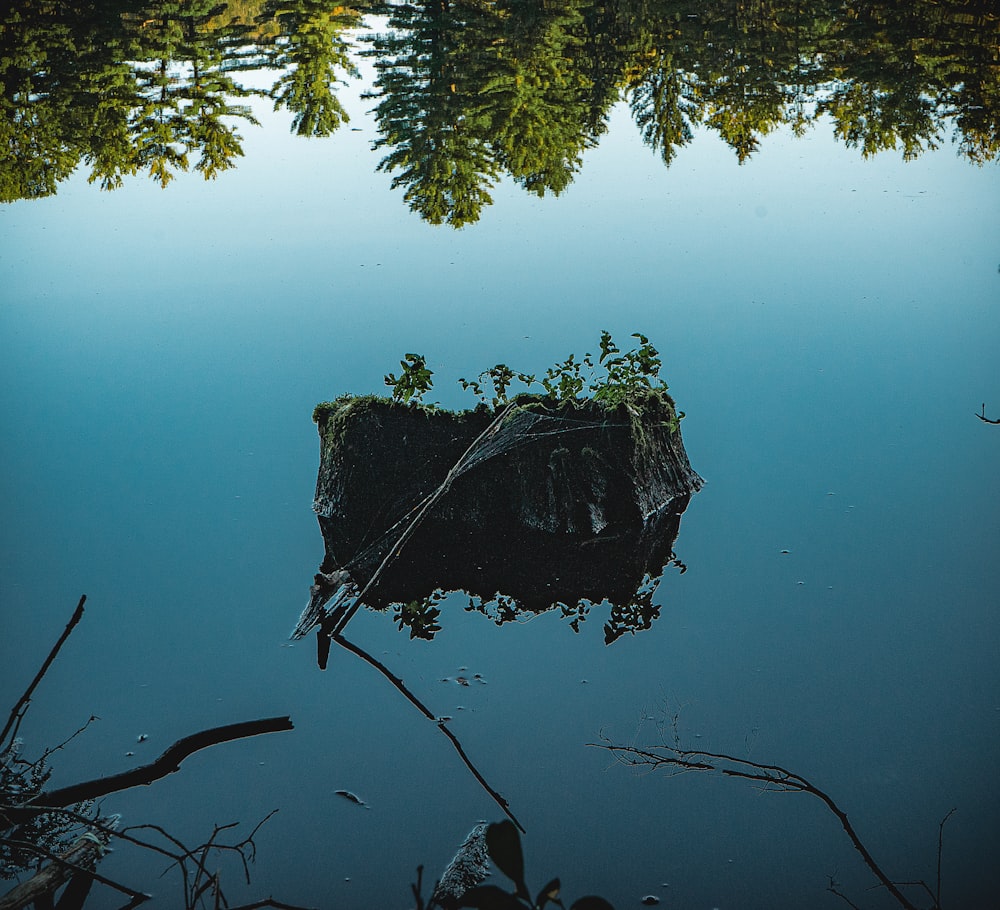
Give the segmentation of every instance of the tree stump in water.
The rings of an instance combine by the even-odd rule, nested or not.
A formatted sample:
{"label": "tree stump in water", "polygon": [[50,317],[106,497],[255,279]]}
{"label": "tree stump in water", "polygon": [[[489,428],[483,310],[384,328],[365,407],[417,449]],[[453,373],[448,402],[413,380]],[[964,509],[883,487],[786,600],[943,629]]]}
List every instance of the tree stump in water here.
{"label": "tree stump in water", "polygon": [[665,392],[649,392],[613,409],[592,400],[563,402],[522,394],[507,406],[456,412],[407,405],[377,397],[346,398],[315,409],[321,443],[321,458],[314,504],[326,548],[311,601],[294,634],[298,638],[323,619],[323,607],[339,591],[352,596],[363,590],[362,603],[373,608],[424,602],[437,592],[464,591],[484,604],[500,597],[506,610],[539,612],[557,606],[606,600],[627,608],[671,559],[681,515],[703,482],[688,462],[672,400]]}

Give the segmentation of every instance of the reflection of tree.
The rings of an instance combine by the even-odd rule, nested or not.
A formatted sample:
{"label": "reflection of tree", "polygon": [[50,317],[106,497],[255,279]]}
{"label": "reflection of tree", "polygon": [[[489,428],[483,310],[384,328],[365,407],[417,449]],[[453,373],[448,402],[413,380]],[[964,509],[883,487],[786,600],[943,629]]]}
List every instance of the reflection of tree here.
{"label": "reflection of tree", "polygon": [[957,128],[961,152],[975,162],[990,160],[1000,152],[998,121],[1000,83],[994,57],[1000,21],[975,3],[868,4],[848,13],[826,0],[807,3],[712,4],[659,3],[644,29],[645,46],[627,75],[626,94],[645,140],[670,163],[677,149],[690,141],[692,124],[702,124],[718,133],[743,161],[756,150],[762,137],[784,123],[799,133],[825,115],[832,119],[836,136],[865,155],[898,148],[907,159],[939,145],[950,121]]}
{"label": "reflection of tree", "polygon": [[271,92],[276,109],[283,106],[294,113],[293,128],[299,136],[328,136],[350,119],[334,91],[334,86],[339,82],[338,69],[349,75],[356,76],[357,71],[350,58],[350,45],[344,38],[344,31],[359,24],[361,12],[344,6],[332,6],[324,0],[296,0],[290,3],[275,4],[273,15],[280,28],[280,34],[275,42],[268,65],[283,71]]}
{"label": "reflection of tree", "polygon": [[[341,32],[358,22],[359,13],[311,0],[298,0],[267,13],[262,2],[226,5],[210,0],[121,1],[110,3],[36,5],[21,1],[0,19],[0,201],[49,195],[83,161],[91,167],[89,179],[105,189],[119,188],[124,177],[144,170],[164,188],[181,172],[192,169],[209,179],[232,167],[243,152],[237,123],[257,123],[244,99],[269,94],[295,114],[294,128],[301,135],[330,135],[347,117],[333,91],[338,68],[354,73]],[[271,92],[244,86],[239,74],[264,67],[282,68],[282,73]]]}
{"label": "reflection of tree", "polygon": [[475,53],[476,37],[488,32],[494,12],[483,5],[435,0],[427,3],[393,7],[388,32],[374,37],[371,54],[376,57],[376,97],[381,98],[375,110],[382,134],[375,147],[391,149],[378,165],[380,170],[397,173],[391,185],[405,187],[404,197],[410,208],[435,225],[446,222],[456,227],[478,219],[482,206],[493,202],[488,192],[499,171],[485,143],[488,123],[480,109],[485,57]]}
{"label": "reflection of tree", "polygon": [[393,7],[389,33],[375,36],[371,53],[377,59],[376,111],[382,134],[375,147],[390,149],[378,166],[396,174],[392,185],[405,187],[404,199],[428,221],[458,226],[478,219],[482,206],[491,202],[489,189],[504,171],[526,189],[538,195],[565,190],[579,167],[582,151],[596,143],[610,99],[603,98],[597,125],[591,125],[593,82],[587,72],[589,61],[582,51],[587,31],[580,0],[545,5],[517,0],[487,6],[458,0]]}
{"label": "reflection of tree", "polygon": [[130,122],[135,155],[131,170],[144,169],[162,186],[167,186],[177,170],[187,171],[192,153],[198,156],[193,168],[209,179],[234,165],[235,158],[243,155],[240,137],[231,121],[238,120],[256,123],[247,106],[232,101],[255,93],[240,86],[229,72],[238,68],[230,52],[238,46],[245,28],[236,24],[212,25],[217,6],[212,0],[181,0],[169,3],[164,2],[145,12],[146,17],[139,27],[142,57],[134,72],[139,101]]}
{"label": "reflection of tree", "polygon": [[210,25],[218,6],[207,0],[186,0],[145,7],[123,1],[119,4],[28,6],[12,10],[2,30],[1,72],[3,84],[3,161],[0,167],[0,198],[5,200],[51,194],[82,160],[91,166],[90,180],[107,189],[119,187],[123,177],[144,169],[164,187],[195,158],[194,168],[208,178],[231,166],[243,151],[233,121],[255,122],[247,107],[233,101],[253,93],[242,88],[230,74],[237,66],[243,27],[231,23]]}
{"label": "reflection of tree", "polygon": [[92,62],[106,37],[99,22],[82,6],[60,5],[60,9],[30,14],[25,9],[7,8],[0,24],[0,201],[47,196],[74,170],[84,149],[80,134],[87,135],[90,119],[102,119],[107,110],[97,106],[95,93],[106,87],[102,71],[92,72]]}
{"label": "reflection of tree", "polygon": [[677,149],[688,144],[693,137],[692,126],[698,115],[697,105],[685,91],[687,87],[682,74],[677,70],[671,53],[653,49],[652,59],[645,69],[631,77],[628,87],[629,104],[636,122],[647,145],[659,152],[667,165],[673,161]]}
{"label": "reflection of tree", "polygon": [[[708,0],[550,0],[420,0],[348,7],[321,0],[118,0],[41,4],[19,0],[0,11],[0,200],[45,196],[82,161],[91,168],[90,179],[109,189],[142,169],[163,185],[188,168],[213,178],[243,155],[237,124],[255,122],[244,99],[263,94],[293,114],[292,128],[302,136],[329,136],[349,118],[335,91],[339,80],[355,73],[349,36],[369,7],[386,18],[383,33],[363,39],[374,62],[381,163],[412,209],[427,221],[460,226],[477,220],[503,175],[538,195],[563,192],[580,168],[583,151],[597,143],[614,103],[625,99],[644,140],[669,165],[699,126],[715,133],[745,162],[767,134],[784,125],[799,133],[827,119],[839,139],[865,156],[896,148],[906,159],[940,146],[952,133],[961,154],[977,164],[1000,158],[1000,68],[996,64],[1000,19],[984,0],[918,0],[907,5],[880,1],[850,8],[832,0]],[[239,77],[250,69],[279,71],[271,89],[248,89]]]}
{"label": "reflection of tree", "polygon": [[582,150],[596,144],[596,137],[588,127],[588,112],[592,82],[586,72],[586,59],[582,53],[584,31],[583,0],[568,0],[561,4],[538,4],[529,0],[514,0],[501,6],[502,33],[491,40],[497,56],[484,92],[484,105],[489,116],[491,147],[499,165],[522,186],[542,197],[548,190],[557,194],[568,186],[579,166]]}

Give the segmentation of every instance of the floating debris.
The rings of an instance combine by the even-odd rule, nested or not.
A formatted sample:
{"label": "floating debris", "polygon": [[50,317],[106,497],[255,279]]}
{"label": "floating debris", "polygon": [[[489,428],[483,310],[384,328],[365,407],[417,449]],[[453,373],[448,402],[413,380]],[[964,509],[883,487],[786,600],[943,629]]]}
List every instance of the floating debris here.
{"label": "floating debris", "polygon": [[369,805],[357,795],[352,792],[347,790],[340,789],[335,791],[335,795],[338,795],[346,800],[366,809],[371,809],[370,805]]}

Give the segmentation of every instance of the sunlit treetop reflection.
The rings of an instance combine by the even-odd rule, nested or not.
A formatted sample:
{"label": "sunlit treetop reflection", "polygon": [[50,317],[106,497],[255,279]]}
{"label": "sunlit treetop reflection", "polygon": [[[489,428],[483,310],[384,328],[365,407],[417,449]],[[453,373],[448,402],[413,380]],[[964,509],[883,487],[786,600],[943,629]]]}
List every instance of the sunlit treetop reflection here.
{"label": "sunlit treetop reflection", "polygon": [[[992,2],[855,3],[826,0],[763,3],[565,0],[544,4],[522,0],[442,0],[338,6],[316,0],[255,0],[36,4],[20,0],[0,16],[0,201],[49,195],[82,163],[90,169],[89,179],[105,189],[119,188],[124,177],[144,172],[164,187],[180,172],[193,169],[212,179],[243,156],[241,126],[256,124],[247,100],[259,96],[292,113],[291,129],[301,136],[331,136],[350,118],[336,91],[345,80],[357,78],[356,53],[372,58],[376,77],[368,92],[379,131],[377,167],[390,173],[409,207],[429,223],[461,226],[478,220],[498,181],[507,177],[538,196],[564,192],[604,132],[612,106],[624,100],[643,139],[668,166],[701,128],[719,136],[743,163],[759,149],[761,138],[782,127],[799,134],[829,122],[837,139],[866,156],[894,149],[909,159],[952,140],[966,159],[979,165],[1000,157],[1000,69],[997,65],[1000,19]],[[274,71],[274,81],[248,75]]]}

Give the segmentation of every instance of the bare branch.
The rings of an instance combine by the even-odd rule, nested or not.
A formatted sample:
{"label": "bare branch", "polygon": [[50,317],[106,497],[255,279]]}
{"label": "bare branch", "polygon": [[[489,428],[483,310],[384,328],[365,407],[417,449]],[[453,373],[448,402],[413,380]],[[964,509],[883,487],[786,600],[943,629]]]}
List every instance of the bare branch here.
{"label": "bare branch", "polygon": [[46,673],[62,646],[82,617],[86,599],[86,595],[82,595],[76,608],[70,620],[38,672],[24,693],[15,705],[5,726],[0,734],[0,743],[7,741],[8,735],[15,736],[21,721],[28,707],[33,692]]}
{"label": "bare branch", "polygon": [[876,862],[860,839],[844,812],[828,794],[801,776],[779,766],[762,764],[720,753],[678,750],[667,746],[659,746],[656,751],[605,743],[590,743],[589,745],[609,751],[626,764],[716,772],[726,776],[764,783],[788,791],[806,792],[821,800],[834,815],[871,872],[904,910],[917,910]]}
{"label": "bare branch", "polygon": [[975,415],[982,421],[986,423],[996,425],[1000,425],[1000,419],[990,419],[985,416],[985,403],[983,403],[981,413]]}
{"label": "bare branch", "polygon": [[149,784],[179,770],[181,762],[195,752],[225,742],[257,735],[294,729],[289,716],[283,716],[221,726],[190,735],[177,741],[153,762],[119,774],[80,783],[55,790],[40,793],[26,804],[26,808],[66,806],[95,799],[136,786]]}
{"label": "bare branch", "polygon": [[941,886],[942,878],[941,867],[943,848],[943,835],[944,827],[949,818],[958,810],[955,806],[944,816],[939,825],[939,831],[937,857],[936,893],[934,896],[936,908],[940,908],[941,904]]}
{"label": "bare branch", "polygon": [[839,889],[839,882],[838,884],[831,875],[827,889],[830,892],[840,898],[852,908],[852,910],[860,910],[860,908],[843,893]]}
{"label": "bare branch", "polygon": [[446,726],[446,722],[435,716],[406,686],[400,678],[396,676],[384,665],[366,651],[346,639],[338,632],[331,635],[332,640],[359,657],[376,669],[427,718],[433,721],[450,741],[467,767],[479,783],[521,832],[525,834],[525,829],[513,814],[506,799],[491,787],[466,754],[458,739]]}

